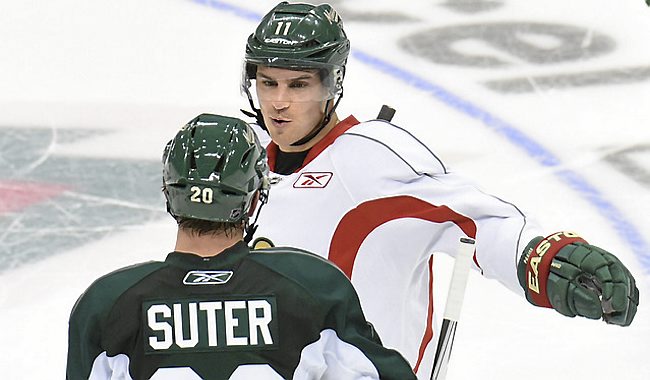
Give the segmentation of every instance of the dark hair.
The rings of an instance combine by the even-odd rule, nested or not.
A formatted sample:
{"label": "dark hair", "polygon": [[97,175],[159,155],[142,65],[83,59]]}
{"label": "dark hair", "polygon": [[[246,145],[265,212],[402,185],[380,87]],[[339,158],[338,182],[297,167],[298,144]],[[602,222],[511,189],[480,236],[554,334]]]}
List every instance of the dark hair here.
{"label": "dark hair", "polygon": [[218,235],[223,234],[227,237],[231,237],[239,232],[243,232],[244,228],[244,222],[243,220],[237,223],[223,222],[212,221],[197,219],[179,217],[177,221],[179,228],[187,231],[192,235],[200,236],[207,235]]}

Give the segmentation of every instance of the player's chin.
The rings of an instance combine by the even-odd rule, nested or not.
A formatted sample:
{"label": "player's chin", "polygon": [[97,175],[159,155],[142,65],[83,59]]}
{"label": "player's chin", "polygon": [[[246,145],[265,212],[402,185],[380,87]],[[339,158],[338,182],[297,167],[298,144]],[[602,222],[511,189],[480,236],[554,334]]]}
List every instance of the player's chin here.
{"label": "player's chin", "polygon": [[286,130],[280,129],[275,128],[271,126],[267,126],[269,131],[270,136],[274,143],[278,145],[282,151],[286,151],[292,142],[296,141],[298,139],[293,139],[292,135]]}

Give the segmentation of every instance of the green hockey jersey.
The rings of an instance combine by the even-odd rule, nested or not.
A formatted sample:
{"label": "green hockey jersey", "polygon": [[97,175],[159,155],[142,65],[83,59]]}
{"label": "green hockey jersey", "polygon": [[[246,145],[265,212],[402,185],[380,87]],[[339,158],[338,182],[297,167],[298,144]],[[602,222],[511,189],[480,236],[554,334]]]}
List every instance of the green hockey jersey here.
{"label": "green hockey jersey", "polygon": [[410,366],[397,351],[384,348],[363,315],[357,295],[345,275],[333,265],[316,255],[290,248],[272,248],[252,251],[245,243],[241,242],[215,256],[207,258],[185,253],[171,252],[164,262],[147,262],[118,270],[95,281],[78,300],[70,316],[67,368],[67,379],[155,379],[193,380],[198,379],[415,379]]}

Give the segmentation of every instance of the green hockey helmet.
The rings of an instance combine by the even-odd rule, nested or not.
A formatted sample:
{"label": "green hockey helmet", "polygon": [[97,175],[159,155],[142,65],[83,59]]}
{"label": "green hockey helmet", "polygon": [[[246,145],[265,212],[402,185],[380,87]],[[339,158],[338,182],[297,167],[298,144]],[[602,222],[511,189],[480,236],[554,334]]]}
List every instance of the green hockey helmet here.
{"label": "green hockey helmet", "polygon": [[294,68],[316,68],[331,65],[345,66],[350,48],[350,43],[344,31],[341,19],[336,11],[328,3],[316,6],[309,4],[291,4],[285,1],[280,3],[264,16],[253,34],[249,36],[246,47],[246,60],[252,63],[265,64],[272,66]]}
{"label": "green hockey helmet", "polygon": [[258,65],[296,70],[304,70],[315,69],[319,71],[322,82],[326,89],[324,101],[341,94],[346,62],[350,51],[350,43],[343,28],[342,21],[338,14],[329,4],[313,5],[309,4],[281,2],[266,14],[256,29],[247,40],[242,82],[242,89],[246,94],[250,94],[251,81],[255,80]]}
{"label": "green hockey helmet", "polygon": [[266,154],[256,135],[249,125],[240,119],[210,114],[201,114],[186,124],[166,146],[163,156],[163,191],[166,198],[168,212],[175,218],[188,218],[219,222],[237,223],[247,219],[255,193],[259,191],[265,200],[269,187]]}

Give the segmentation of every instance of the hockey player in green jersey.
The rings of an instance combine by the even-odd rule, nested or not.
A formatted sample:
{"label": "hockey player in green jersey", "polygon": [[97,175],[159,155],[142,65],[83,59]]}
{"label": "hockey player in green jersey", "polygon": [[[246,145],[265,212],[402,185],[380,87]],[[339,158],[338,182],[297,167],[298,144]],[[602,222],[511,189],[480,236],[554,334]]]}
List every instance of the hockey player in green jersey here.
{"label": "hockey player in green jersey", "polygon": [[176,246],[164,262],[152,261],[117,270],[96,280],[78,300],[70,316],[67,379],[168,379],[183,380],[206,379],[416,379],[408,363],[398,352],[383,347],[364,315],[353,287],[341,271],[320,257],[304,251],[288,248],[273,248],[251,251],[247,244],[255,229],[255,222],[248,222],[257,204],[265,204],[269,188],[266,154],[250,127],[239,119],[207,114],[202,114],[183,127],[164,150],[163,188],[168,210],[178,223]]}

